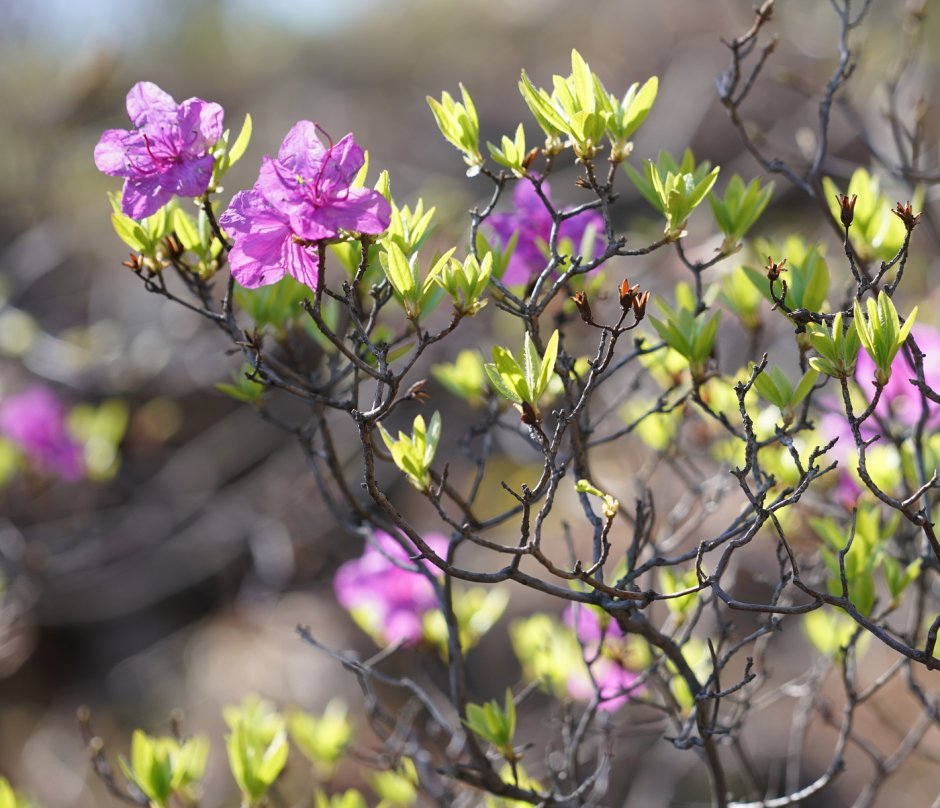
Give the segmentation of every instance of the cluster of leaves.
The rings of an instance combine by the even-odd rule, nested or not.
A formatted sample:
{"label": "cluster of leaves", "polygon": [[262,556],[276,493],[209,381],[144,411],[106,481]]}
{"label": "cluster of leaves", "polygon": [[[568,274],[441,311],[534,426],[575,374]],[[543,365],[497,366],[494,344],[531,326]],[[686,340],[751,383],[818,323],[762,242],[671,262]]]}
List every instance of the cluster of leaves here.
{"label": "cluster of leaves", "polygon": [[[315,805],[330,808],[364,808],[367,800],[358,789],[330,790],[337,776],[337,769],[348,756],[355,736],[344,702],[333,699],[319,716],[298,709],[284,715],[270,703],[256,696],[247,696],[242,703],[224,708],[223,715],[229,731],[225,738],[229,769],[240,792],[243,808],[254,808],[270,804],[269,793],[285,771],[292,742],[294,746],[311,765],[317,784],[314,794]],[[204,735],[187,738],[153,737],[138,729],[133,733],[129,760],[119,756],[120,768],[128,781],[152,808],[197,804],[200,798],[200,785],[210,757],[210,742]],[[369,773],[368,780],[382,808],[407,808],[415,804],[417,776],[413,763],[405,757],[397,767]],[[0,778],[0,804],[6,808],[28,808],[31,804],[15,794],[6,781]]]}

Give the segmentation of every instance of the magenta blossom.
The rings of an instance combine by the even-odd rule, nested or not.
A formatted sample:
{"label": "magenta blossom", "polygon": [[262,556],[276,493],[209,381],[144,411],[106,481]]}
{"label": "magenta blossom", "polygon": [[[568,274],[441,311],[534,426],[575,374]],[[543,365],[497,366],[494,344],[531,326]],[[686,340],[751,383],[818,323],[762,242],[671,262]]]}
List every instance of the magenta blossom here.
{"label": "magenta blossom", "polygon": [[[883,418],[909,427],[915,425],[921,417],[922,408],[920,390],[909,381],[916,376],[901,349],[893,362],[891,375],[883,390],[875,413]],[[923,361],[925,381],[935,392],[940,393],[940,331],[922,325],[912,328],[914,339],[925,356]],[[859,354],[855,374],[856,380],[870,401],[875,391],[875,363],[863,349]],[[927,427],[934,428],[940,425],[940,406],[927,399]]]}
{"label": "magenta blossom", "polygon": [[71,481],[80,479],[84,472],[82,449],[68,431],[65,409],[49,389],[42,386],[33,386],[25,391],[7,398],[0,405],[0,432],[19,448],[41,471]]}
{"label": "magenta blossom", "polygon": [[210,183],[214,160],[211,150],[222,134],[223,111],[220,105],[192,97],[178,105],[173,98],[152,82],[138,82],[128,93],[126,101],[127,112],[136,130],[111,129],[104,132],[94,152],[96,166],[104,173],[125,178],[122,199],[122,212],[138,220],[153,214],[169,202],[173,196],[196,197],[205,193]]}
{"label": "magenta blossom", "polygon": [[[890,378],[884,387],[873,415],[861,425],[862,440],[870,440],[883,431],[879,419],[887,426],[913,428],[921,418],[922,406],[920,390],[909,382],[915,375],[901,349],[894,359]],[[830,401],[830,406],[837,411],[824,415],[820,420],[820,430],[826,439],[839,438],[831,454],[839,462],[841,469],[836,490],[839,500],[851,507],[857,501],[860,490],[856,481],[849,473],[847,464],[857,464],[854,436],[842,410],[842,401]],[[926,384],[935,391],[940,392],[940,331],[925,325],[916,325],[912,331],[915,341],[926,356],[923,363]],[[875,362],[861,349],[856,366],[855,380],[866,396],[866,401],[870,401],[875,392]],[[926,399],[928,429],[934,430],[940,427],[940,405]]]}
{"label": "magenta blossom", "polygon": [[384,232],[390,222],[391,210],[388,202],[378,191],[350,187],[364,163],[364,154],[350,133],[328,148],[319,140],[317,124],[301,120],[290,131],[281,146],[276,159],[264,157],[259,177],[253,189],[237,193],[219,221],[235,242],[228,256],[233,276],[242,287],[253,288],[277,282],[287,274],[314,290],[320,283],[316,242],[336,238],[344,231],[374,235]]}
{"label": "magenta blossom", "polygon": [[[505,248],[514,233],[518,233],[518,241],[502,280],[506,285],[525,284],[543,271],[548,263],[547,250],[552,228],[552,217],[530,181],[519,181],[512,195],[515,210],[509,213],[495,213],[485,220]],[[561,222],[558,231],[559,240],[568,239],[573,242],[575,249],[579,249],[586,230],[592,226],[595,232],[595,253],[602,252],[605,246],[603,217],[594,210],[587,210]],[[542,180],[541,187],[546,198],[551,199],[549,184]]]}
{"label": "magenta blossom", "polygon": [[[438,608],[438,602],[432,582],[419,568],[420,563],[429,574],[436,575],[436,569],[427,561],[414,562],[407,551],[390,535],[382,531],[376,531],[361,557],[342,564],[334,577],[334,590],[340,604],[351,613],[358,624],[380,643],[414,645],[422,639],[423,633],[422,621],[425,614]],[[442,556],[447,552],[448,540],[440,534],[430,534],[424,539],[434,552]]]}
{"label": "magenta blossom", "polygon": [[568,679],[566,684],[569,695],[582,701],[594,697],[596,692],[600,697],[599,709],[612,712],[625,704],[630,696],[642,691],[638,673],[630,669],[631,653],[627,637],[617,623],[605,613],[589,606],[572,604],[564,613],[564,622],[574,630],[584,650],[585,662],[591,672],[589,677],[586,672],[576,671]]}

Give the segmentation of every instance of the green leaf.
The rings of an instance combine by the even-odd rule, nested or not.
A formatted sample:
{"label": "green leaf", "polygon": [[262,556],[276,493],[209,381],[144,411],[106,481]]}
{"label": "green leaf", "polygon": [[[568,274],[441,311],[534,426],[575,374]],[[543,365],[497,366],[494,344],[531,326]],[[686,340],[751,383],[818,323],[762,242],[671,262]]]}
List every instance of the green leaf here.
{"label": "green leaf", "polygon": [[315,808],[367,808],[367,804],[360,792],[355,789],[349,789],[341,794],[335,794],[328,796],[323,792],[318,790],[315,795]]}
{"label": "green leaf", "polygon": [[813,370],[809,370],[803,376],[798,383],[791,397],[791,406],[795,407],[801,403],[812,390],[818,377],[818,373]]}
{"label": "green leaf", "polygon": [[567,123],[553,105],[550,97],[545,90],[538,89],[534,86],[524,70],[522,70],[519,88],[524,100],[538,123],[548,138],[556,138],[568,131]]}
{"label": "green leaf", "polygon": [[316,716],[298,710],[290,718],[289,724],[291,738],[303,754],[329,776],[333,768],[342,758],[353,736],[352,725],[348,719],[346,706],[341,700],[333,699],[327,705],[322,715]]}
{"label": "green leaf", "polygon": [[625,112],[621,137],[628,138],[638,129],[646,119],[658,94],[658,77],[652,75],[643,85],[638,92],[631,99],[630,95],[638,85],[634,84],[622,102],[622,107]]}
{"label": "green leaf", "polygon": [[142,227],[134,220],[120,212],[112,213],[111,220],[112,226],[115,232],[124,243],[136,252],[146,252],[150,246],[148,238]]}
{"label": "green leaf", "polygon": [[538,376],[534,388],[534,392],[536,399],[540,398],[547,388],[554,371],[558,351],[559,333],[556,328],[546,346],[545,352],[541,360]]}
{"label": "green leaf", "polygon": [[464,154],[464,161],[469,165],[468,176],[478,172],[483,159],[479,152],[479,127],[477,113],[471,97],[464,85],[460,84],[463,104],[455,102],[448,92],[443,92],[440,103],[428,95],[427,100],[439,129],[447,141]]}
{"label": "green leaf", "polygon": [[387,261],[382,264],[386,274],[393,288],[401,298],[408,299],[416,287],[415,279],[407,258],[397,243],[391,241],[386,244],[386,253]]}
{"label": "green leaf", "polygon": [[432,366],[432,375],[439,382],[452,394],[467,401],[472,406],[478,406],[482,404],[485,387],[486,377],[482,359],[477,350],[465,349],[459,353],[454,363],[440,363]]}
{"label": "green leaf", "polygon": [[522,404],[522,398],[511,388],[504,382],[503,378],[495,364],[486,363],[484,366],[484,371],[495,389],[500,396],[514,403],[518,404]]}
{"label": "green leaf", "polygon": [[573,49],[571,54],[572,64],[572,76],[577,104],[580,109],[589,112],[594,112],[596,100],[593,77],[587,64],[578,51]]}
{"label": "green leaf", "polygon": [[393,461],[398,468],[405,473],[411,484],[421,491],[426,491],[430,483],[429,469],[435,455],[441,432],[441,421],[439,413],[435,412],[431,419],[430,428],[426,427],[423,417],[419,415],[415,416],[411,437],[400,431],[397,440],[391,437],[383,425],[379,424],[379,431],[384,443],[392,455]]}
{"label": "green leaf", "polygon": [[534,345],[529,333],[527,331],[524,336],[523,355],[523,360],[522,365],[527,388],[535,397],[538,393],[537,380],[540,369],[540,365],[539,358],[535,350]]}
{"label": "green leaf", "polygon": [[275,736],[264,752],[257,770],[257,777],[267,785],[273,784],[286,764],[289,750],[286,731],[280,730]]}
{"label": "green leaf", "polygon": [[528,385],[524,371],[519,363],[508,350],[500,346],[494,346],[492,353],[494,364],[505,384],[514,391],[514,400],[518,403],[525,401],[532,404],[533,394],[531,389]]}
{"label": "green leaf", "polygon": [[249,145],[252,133],[252,119],[250,114],[246,114],[242,127],[235,141],[230,148],[227,155],[228,161],[227,167],[230,167],[240,160]]}
{"label": "green leaf", "polygon": [[176,207],[173,212],[173,222],[172,227],[184,249],[195,252],[199,254],[204,254],[204,244],[201,240],[195,219],[187,214],[182,208]]}

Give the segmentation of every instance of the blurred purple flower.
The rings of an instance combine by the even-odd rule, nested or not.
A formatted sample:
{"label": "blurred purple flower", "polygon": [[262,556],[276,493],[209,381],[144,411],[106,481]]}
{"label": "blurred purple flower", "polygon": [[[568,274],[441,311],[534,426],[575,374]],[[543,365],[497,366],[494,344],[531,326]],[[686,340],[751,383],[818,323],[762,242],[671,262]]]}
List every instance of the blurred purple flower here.
{"label": "blurred purple flower", "polygon": [[315,242],[337,237],[341,230],[374,235],[384,232],[390,222],[391,210],[388,202],[378,191],[350,186],[364,163],[364,154],[350,133],[327,149],[319,139],[317,125],[309,121],[299,121],[290,131],[280,147],[277,159],[264,157],[258,179],[253,189],[237,193],[219,221],[234,241],[229,260],[234,278],[243,287],[252,288],[277,282],[287,274],[314,290],[319,284],[319,267]]}
{"label": "blurred purple flower", "polygon": [[[920,391],[908,381],[916,376],[904,357],[904,350],[898,352],[892,365],[891,377],[884,387],[875,413],[886,420],[895,421],[905,426],[914,426],[920,418],[922,409]],[[921,324],[912,330],[915,341],[925,355],[924,368],[925,381],[935,392],[940,392],[940,331]],[[861,349],[856,368],[856,379],[870,402],[875,390],[875,362]],[[940,425],[940,406],[927,399],[927,426],[933,428]]]}
{"label": "blurred purple flower", "polygon": [[564,622],[574,630],[585,651],[585,662],[590,670],[591,677],[579,672],[571,675],[566,683],[569,695],[576,699],[583,700],[595,697],[595,686],[600,699],[599,709],[612,712],[625,704],[630,696],[634,696],[642,690],[642,685],[638,683],[639,674],[628,666],[631,655],[626,636],[614,619],[594,608],[573,604],[565,611]]}
{"label": "blurred purple flower", "polygon": [[[898,352],[893,363],[891,376],[884,388],[874,413],[861,427],[862,440],[870,440],[882,432],[878,419],[885,423],[911,427],[915,426],[921,417],[922,407],[920,392],[909,380],[916,377],[906,360],[903,350]],[[842,409],[842,400],[828,402],[836,412],[827,413],[820,420],[820,431],[827,441],[837,436],[838,440],[830,455],[839,461],[840,469],[836,491],[837,497],[850,508],[855,505],[861,490],[847,468],[848,463],[858,463],[852,431]],[[912,331],[915,340],[925,355],[924,364],[925,382],[935,391],[940,392],[940,331],[925,325],[916,325]],[[855,379],[869,402],[875,393],[875,363],[862,348],[859,354],[856,368]],[[940,425],[940,405],[926,399],[927,429],[936,430]]]}
{"label": "blurred purple flower", "polygon": [[[552,218],[531,182],[521,181],[516,184],[513,194],[514,211],[507,213],[495,213],[485,220],[504,248],[517,231],[518,241],[502,280],[507,285],[526,283],[543,271],[548,263],[547,250],[552,228]],[[573,242],[575,249],[579,248],[588,226],[595,229],[595,252],[600,253],[605,247],[603,217],[595,210],[587,210],[562,222],[558,231],[559,240],[568,239]],[[550,187],[547,181],[542,181],[541,186],[544,195],[551,201]]]}
{"label": "blurred purple flower", "polygon": [[[391,644],[416,645],[423,637],[422,621],[425,614],[439,607],[432,582],[419,570],[418,563],[434,576],[438,574],[435,567],[425,560],[414,562],[399,542],[383,531],[376,531],[361,557],[341,564],[334,578],[334,590],[338,600],[376,640]],[[424,540],[440,556],[446,555],[448,540],[440,534],[429,534]]]}
{"label": "blurred purple flower", "polygon": [[13,443],[41,470],[69,481],[80,480],[84,473],[81,447],[68,432],[65,408],[48,388],[36,385],[16,395],[10,396],[0,404],[0,432]]}
{"label": "blurred purple flower", "polygon": [[138,82],[128,93],[126,103],[127,112],[136,130],[111,129],[104,132],[94,152],[96,166],[104,173],[125,178],[122,199],[122,212],[138,220],[153,214],[170,201],[173,196],[198,197],[206,192],[211,178],[214,160],[210,150],[221,136],[224,112],[219,104],[191,98],[178,105],[173,98],[152,82]]}

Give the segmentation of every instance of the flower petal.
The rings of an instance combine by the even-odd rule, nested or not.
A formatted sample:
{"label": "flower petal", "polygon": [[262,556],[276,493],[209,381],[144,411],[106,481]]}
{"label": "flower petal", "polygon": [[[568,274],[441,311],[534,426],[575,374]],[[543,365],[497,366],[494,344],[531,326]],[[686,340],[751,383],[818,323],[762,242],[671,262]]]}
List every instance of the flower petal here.
{"label": "flower petal", "polygon": [[130,89],[126,99],[126,106],[129,117],[136,127],[141,128],[150,125],[162,123],[175,122],[178,115],[178,106],[173,98],[155,84],[150,82],[139,82]]}
{"label": "flower petal", "polygon": [[283,256],[290,246],[292,236],[285,218],[271,207],[256,189],[237,193],[219,220],[220,225],[234,242],[229,258],[232,274],[236,281],[246,289],[278,282],[288,270]]}
{"label": "flower petal", "polygon": [[178,148],[181,153],[188,155],[203,155],[222,136],[224,112],[220,105],[195,98],[185,100],[180,107],[177,124],[179,136]]}
{"label": "flower petal", "polygon": [[[532,183],[528,181],[518,181],[513,192],[513,204],[519,217],[530,222],[537,221],[539,230],[544,231],[546,224],[550,231],[551,223],[551,217],[542,200]],[[551,191],[548,182],[543,180],[541,184],[542,193],[551,201]]]}
{"label": "flower petal", "polygon": [[68,428],[65,408],[50,389],[40,385],[36,385],[20,393],[7,397],[0,406],[0,431],[42,470],[69,481],[76,481],[84,475],[83,450],[70,433]]}
{"label": "flower petal", "polygon": [[604,229],[604,222],[602,216],[595,211],[588,210],[562,222],[559,228],[559,239],[571,239],[575,249],[579,249],[585,232],[589,226],[593,226],[595,231],[595,253],[602,252],[605,246]]}
{"label": "flower petal", "polygon": [[164,188],[179,196],[196,197],[203,195],[207,190],[212,174],[214,158],[208,154],[201,157],[176,163],[161,175],[161,182]]}
{"label": "flower petal", "polygon": [[303,246],[290,239],[285,245],[282,261],[287,271],[292,277],[312,290],[316,290],[320,282],[319,260],[316,248]]}
{"label": "flower petal", "polygon": [[336,188],[341,188],[344,192],[351,185],[364,163],[364,152],[356,143],[351,132],[324,153],[322,161],[317,168],[316,181],[322,192],[329,192]]}
{"label": "flower petal", "polygon": [[139,177],[128,177],[124,182],[121,207],[124,214],[138,220],[145,218],[155,213],[172,199],[173,193],[162,186],[159,175],[151,175]]}
{"label": "flower petal", "polygon": [[[391,209],[387,200],[379,192],[369,189],[350,189],[344,198],[336,198],[317,208],[309,220],[312,229],[318,227],[335,234],[340,229],[373,235],[384,232],[388,227],[391,216]],[[303,238],[315,238],[301,232]]]}
{"label": "flower petal", "polygon": [[319,138],[316,126],[312,121],[303,120],[296,123],[288,133],[282,143],[278,153],[278,160],[287,170],[291,174],[310,179],[319,168],[323,155],[326,150]]}
{"label": "flower petal", "polygon": [[139,143],[143,147],[143,140],[137,132],[118,129],[111,129],[104,132],[94,150],[94,158],[96,167],[103,173],[113,176],[128,176],[126,153]]}

